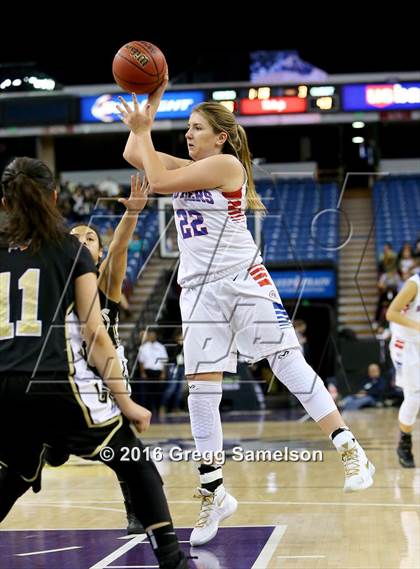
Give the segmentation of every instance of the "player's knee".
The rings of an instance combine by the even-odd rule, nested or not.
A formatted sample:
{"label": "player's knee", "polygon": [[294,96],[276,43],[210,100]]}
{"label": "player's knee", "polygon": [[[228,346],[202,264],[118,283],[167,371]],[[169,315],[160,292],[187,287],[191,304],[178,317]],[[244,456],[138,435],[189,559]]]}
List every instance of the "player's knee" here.
{"label": "player's knee", "polygon": [[279,352],[272,357],[270,363],[272,371],[281,382],[303,403],[312,399],[320,390],[325,389],[324,384],[317,374],[306,361],[303,356],[301,351],[295,348]]}
{"label": "player's knee", "polygon": [[319,375],[311,374],[311,378],[308,382],[308,390],[301,393],[296,394],[302,403],[309,403],[312,399],[316,398],[318,394],[326,389],[324,384]]}

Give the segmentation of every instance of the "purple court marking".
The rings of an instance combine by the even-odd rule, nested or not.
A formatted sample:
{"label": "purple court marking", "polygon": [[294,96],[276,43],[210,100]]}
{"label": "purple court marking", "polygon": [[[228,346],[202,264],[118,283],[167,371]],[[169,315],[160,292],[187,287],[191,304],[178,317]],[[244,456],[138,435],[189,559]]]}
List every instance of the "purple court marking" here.
{"label": "purple court marking", "polygon": [[[10,569],[87,569],[94,566],[106,568],[121,567],[158,566],[148,541],[137,544],[131,549],[106,564],[99,563],[131,540],[117,539],[126,535],[123,530],[76,530],[6,530],[0,531],[0,552],[1,566]],[[206,547],[190,548],[189,543],[182,543],[181,547],[187,555],[198,556],[198,559],[190,561],[191,567],[215,569],[251,569],[273,531],[273,525],[263,527],[234,527],[220,528],[217,536]],[[176,529],[179,541],[187,541],[192,530],[185,528]],[[25,556],[17,556],[21,554],[51,550],[62,548],[64,550]],[[72,547],[80,547],[77,549],[65,549]]]}

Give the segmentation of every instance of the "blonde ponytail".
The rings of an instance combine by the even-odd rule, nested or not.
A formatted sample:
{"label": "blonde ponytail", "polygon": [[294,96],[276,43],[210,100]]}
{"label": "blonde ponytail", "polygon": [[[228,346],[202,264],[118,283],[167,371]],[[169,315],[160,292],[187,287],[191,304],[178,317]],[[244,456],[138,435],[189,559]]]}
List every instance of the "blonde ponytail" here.
{"label": "blonde ponytail", "polygon": [[252,160],[245,131],[241,125],[237,125],[239,143],[238,145],[237,156],[245,168],[247,176],[247,207],[254,211],[258,211],[263,214],[266,214],[266,209],[259,196],[256,189],[253,177]]}
{"label": "blonde ponytail", "polygon": [[247,175],[247,207],[255,211],[259,211],[265,215],[266,209],[256,191],[255,184],[253,180],[252,161],[245,130],[237,123],[234,114],[221,104],[217,102],[204,102],[196,106],[193,110],[203,115],[213,129],[215,133],[225,132],[227,136],[222,152],[226,154],[231,154],[237,157],[244,167]]}

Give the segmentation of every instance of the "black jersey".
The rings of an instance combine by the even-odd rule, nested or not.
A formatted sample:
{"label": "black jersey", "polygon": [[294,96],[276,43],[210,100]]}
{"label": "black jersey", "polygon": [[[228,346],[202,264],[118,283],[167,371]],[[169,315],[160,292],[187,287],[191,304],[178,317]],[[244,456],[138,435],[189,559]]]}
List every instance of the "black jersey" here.
{"label": "black jersey", "polygon": [[99,297],[102,317],[107,331],[110,337],[115,348],[119,347],[121,342],[120,342],[118,330],[119,320],[119,303],[116,302],[108,298],[103,291],[99,289]]}
{"label": "black jersey", "polygon": [[[118,328],[119,320],[119,303],[109,299],[101,289],[98,289],[101,312],[104,325],[119,356],[123,370],[123,374],[126,378],[128,374],[126,369],[124,351],[119,338]],[[86,343],[83,339],[81,343],[80,355],[88,362],[87,347]],[[96,367],[88,363],[87,366],[96,376],[100,377],[100,374]],[[74,335],[72,333],[71,336],[73,350],[77,351],[78,340],[74,341]]]}
{"label": "black jersey", "polygon": [[89,272],[96,272],[90,252],[73,236],[67,234],[61,242],[45,243],[37,253],[31,253],[30,249],[10,248],[5,244],[0,244],[0,373],[11,372],[69,372],[69,367],[67,358],[68,348],[66,339],[65,320],[74,303],[74,282],[77,277]]}

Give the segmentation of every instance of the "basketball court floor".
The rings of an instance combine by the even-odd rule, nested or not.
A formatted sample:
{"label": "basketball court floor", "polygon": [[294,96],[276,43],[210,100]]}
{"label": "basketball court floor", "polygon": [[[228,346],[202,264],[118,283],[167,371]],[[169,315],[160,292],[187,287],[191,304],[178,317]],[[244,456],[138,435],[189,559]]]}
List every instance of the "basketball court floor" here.
{"label": "basketball court floor", "polygon": [[[156,463],[163,477],[174,520],[183,549],[192,557],[191,566],[200,569],[397,569],[420,569],[420,469],[405,470],[399,466],[395,452],[397,433],[397,409],[368,409],[344,415],[376,467],[375,485],[369,490],[353,494],[343,494],[343,470],[338,454],[312,421],[307,422],[299,418],[289,420],[277,413],[229,415],[224,423],[225,445],[228,457],[224,470],[225,485],[239,501],[238,513],[224,522],[216,538],[202,548],[190,548],[188,538],[200,505],[192,496],[198,481],[195,462],[164,460]],[[43,477],[43,491],[39,494],[28,493],[18,502],[0,529],[0,567],[6,569],[90,569],[157,568],[145,535],[127,536],[124,507],[119,487],[114,474],[102,465],[72,458],[69,463],[57,469],[46,468]],[[185,451],[193,448],[187,417],[178,417],[152,426],[142,440],[160,449],[167,455],[170,449],[178,446]],[[308,462],[262,461],[235,461],[228,455],[234,446],[249,450],[299,450],[305,461],[313,450],[321,451],[323,460]],[[420,466],[419,427],[414,433],[416,459]]]}

